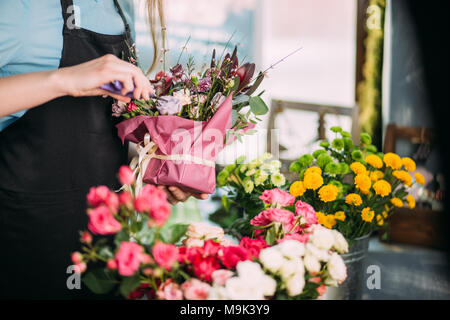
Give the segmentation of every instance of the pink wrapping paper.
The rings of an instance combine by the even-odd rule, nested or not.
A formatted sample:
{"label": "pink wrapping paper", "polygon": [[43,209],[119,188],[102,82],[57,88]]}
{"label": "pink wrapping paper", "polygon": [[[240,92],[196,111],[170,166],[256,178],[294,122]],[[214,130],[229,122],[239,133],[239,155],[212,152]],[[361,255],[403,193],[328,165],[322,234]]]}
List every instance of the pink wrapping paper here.
{"label": "pink wrapping paper", "polygon": [[[155,154],[162,155],[186,154],[214,162],[218,154],[224,148],[224,140],[226,133],[232,126],[231,112],[232,108],[232,94],[219,106],[217,111],[209,121],[201,122],[168,115],[155,117],[147,116],[139,116],[123,121],[117,125],[119,138],[124,142],[126,140],[137,143],[142,142],[146,133],[150,134],[152,141],[159,147]],[[216,185],[215,167],[183,160],[164,160],[152,158],[143,176],[143,181],[150,184],[172,186],[177,186],[184,190],[199,193],[213,193]]]}

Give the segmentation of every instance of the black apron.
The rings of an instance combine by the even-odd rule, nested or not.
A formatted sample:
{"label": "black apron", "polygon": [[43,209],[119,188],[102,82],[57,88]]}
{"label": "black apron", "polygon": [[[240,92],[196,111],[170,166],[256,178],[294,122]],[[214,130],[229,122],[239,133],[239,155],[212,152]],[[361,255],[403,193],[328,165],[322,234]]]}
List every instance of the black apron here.
{"label": "black apron", "polygon": [[[35,298],[39,299],[54,298],[61,299],[83,297],[92,297],[83,285],[81,290],[67,288],[66,281],[72,274],[68,268],[72,265],[70,257],[72,252],[80,249],[79,230],[87,229],[86,196],[91,186],[105,185],[111,188],[118,188],[117,174],[119,167],[127,162],[127,149],[118,138],[111,112],[112,99],[99,97],[76,97],[65,96],[31,109],[22,117],[0,132],[0,298]],[[113,54],[128,61],[130,55],[127,42],[131,45],[130,29],[117,0],[113,1],[125,25],[125,33],[121,35],[105,35],[83,29],[69,28],[67,22],[70,17],[68,9],[72,4],[72,0],[60,0],[64,19],[63,36],[64,40],[60,68],[72,66],[109,54]]]}

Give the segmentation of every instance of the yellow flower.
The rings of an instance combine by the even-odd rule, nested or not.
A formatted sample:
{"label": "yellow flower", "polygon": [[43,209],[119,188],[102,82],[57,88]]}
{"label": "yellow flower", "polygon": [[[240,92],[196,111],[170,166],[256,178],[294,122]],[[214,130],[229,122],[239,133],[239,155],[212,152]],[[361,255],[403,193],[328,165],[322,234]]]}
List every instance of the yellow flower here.
{"label": "yellow flower", "polygon": [[378,180],[378,181],[374,183],[373,188],[374,189],[376,194],[382,196],[380,197],[384,197],[390,194],[392,190],[392,188],[390,184],[387,181],[383,180]]}
{"label": "yellow flower", "polygon": [[392,173],[394,177],[403,182],[405,185],[410,186],[411,186],[412,182],[412,178],[410,174],[406,171],[402,170],[394,170]]}
{"label": "yellow flower", "polygon": [[318,223],[322,225],[324,224],[325,220],[325,214],[321,212],[316,212],[316,213],[318,219]]}
{"label": "yellow flower", "polygon": [[377,223],[380,227],[381,226],[385,223],[384,222],[383,216],[379,215],[377,215],[376,218]]}
{"label": "yellow flower", "polygon": [[354,182],[357,188],[361,190],[363,192],[368,192],[371,186],[371,180],[368,175],[364,174],[359,174],[355,177]]}
{"label": "yellow flower", "polygon": [[402,163],[401,158],[396,154],[392,153],[388,153],[384,155],[384,161],[386,165],[386,166],[390,167],[395,170],[395,169],[399,169],[402,167]]}
{"label": "yellow flower", "polygon": [[353,162],[350,166],[351,169],[356,175],[361,174],[365,174],[367,173],[367,169],[366,168],[362,163],[358,162]]}
{"label": "yellow flower", "polygon": [[423,186],[424,184],[425,186],[425,179],[423,175],[419,173],[416,173],[415,172],[414,177],[416,180],[416,182]]}
{"label": "yellow flower", "polygon": [[388,216],[388,212],[387,211],[383,211],[382,214],[382,215],[385,220]]}
{"label": "yellow flower", "polygon": [[320,175],[322,175],[322,171],[320,167],[314,166],[313,166],[309,168],[305,171],[304,176],[305,176],[311,173],[316,173]]}
{"label": "yellow flower", "polygon": [[316,190],[323,185],[323,179],[321,175],[315,172],[313,172],[304,176],[304,180],[303,183],[305,188],[308,189]]}
{"label": "yellow flower", "polygon": [[321,187],[319,191],[318,192],[320,199],[324,202],[330,202],[336,200],[337,197],[339,193],[339,189],[337,186],[333,185],[327,185],[322,187]]}
{"label": "yellow flower", "polygon": [[367,207],[363,209],[361,213],[361,216],[363,220],[370,223],[374,218],[375,214],[373,210],[372,210],[368,207]]}
{"label": "yellow flower", "polygon": [[408,195],[406,199],[408,203],[408,205],[410,209],[414,209],[416,205],[416,202],[413,196],[412,195]]}
{"label": "yellow flower", "polygon": [[323,223],[322,225],[327,228],[330,229],[331,229],[335,226],[336,222],[335,216],[333,214],[329,214],[325,216],[324,217]]}
{"label": "yellow flower", "polygon": [[359,206],[362,204],[362,200],[360,195],[354,193],[346,195],[346,199],[345,202],[350,205]]}
{"label": "yellow flower", "polygon": [[302,196],[305,192],[306,190],[302,181],[296,181],[290,186],[290,190],[289,191],[292,196],[297,197]]}
{"label": "yellow flower", "polygon": [[339,211],[334,214],[336,215],[334,215],[336,220],[345,221],[346,217],[346,216],[344,211]]}
{"label": "yellow flower", "polygon": [[401,159],[402,163],[406,170],[412,172],[416,170],[416,163],[412,159],[408,157],[405,157]]}
{"label": "yellow flower", "polygon": [[373,167],[377,169],[379,169],[383,167],[383,163],[382,159],[379,156],[375,155],[368,155],[365,159],[366,162]]}
{"label": "yellow flower", "polygon": [[374,170],[376,171],[370,172],[370,177],[373,182],[374,180],[374,182],[379,180],[383,178],[384,177],[384,173],[383,172],[379,170]]}
{"label": "yellow flower", "polygon": [[391,201],[391,203],[396,207],[403,207],[403,203],[401,199],[394,197],[396,198],[392,198]]}

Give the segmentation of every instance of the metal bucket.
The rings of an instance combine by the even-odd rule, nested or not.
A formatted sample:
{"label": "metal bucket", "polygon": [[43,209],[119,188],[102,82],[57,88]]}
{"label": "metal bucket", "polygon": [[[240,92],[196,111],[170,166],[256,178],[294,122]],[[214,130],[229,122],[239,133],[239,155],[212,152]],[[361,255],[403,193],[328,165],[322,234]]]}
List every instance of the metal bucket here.
{"label": "metal bucket", "polygon": [[364,283],[364,273],[365,259],[367,255],[369,243],[370,234],[356,239],[356,243],[350,248],[348,253],[341,255],[347,268],[347,279],[337,287],[329,287],[323,298],[326,300],[361,300]]}

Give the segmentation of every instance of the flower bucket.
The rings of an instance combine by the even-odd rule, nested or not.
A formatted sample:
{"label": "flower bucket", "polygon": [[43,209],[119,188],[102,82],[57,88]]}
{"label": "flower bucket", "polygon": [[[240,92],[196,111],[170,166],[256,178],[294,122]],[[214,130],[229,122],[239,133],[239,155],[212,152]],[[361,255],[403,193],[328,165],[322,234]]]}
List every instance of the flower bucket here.
{"label": "flower bucket", "polygon": [[348,253],[341,255],[347,268],[347,279],[337,287],[328,287],[328,289],[324,296],[324,300],[361,300],[364,283],[364,268],[368,250],[370,234],[355,239],[354,245],[350,248]]}

